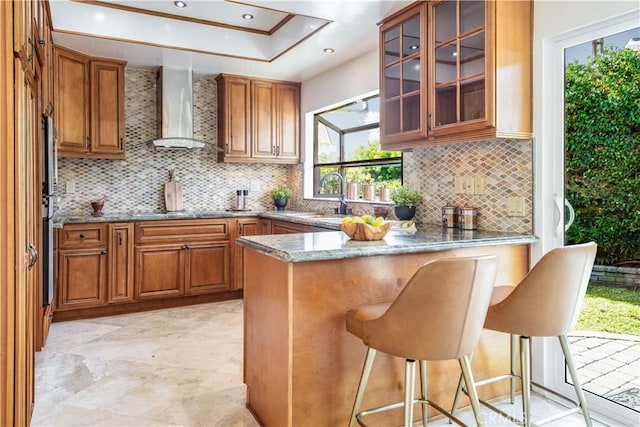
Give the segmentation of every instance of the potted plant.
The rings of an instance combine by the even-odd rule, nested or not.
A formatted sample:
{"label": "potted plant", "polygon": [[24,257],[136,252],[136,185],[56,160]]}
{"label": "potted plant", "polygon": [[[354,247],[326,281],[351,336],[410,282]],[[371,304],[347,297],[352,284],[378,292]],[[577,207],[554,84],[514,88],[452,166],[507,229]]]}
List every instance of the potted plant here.
{"label": "potted plant", "polygon": [[412,188],[405,186],[392,188],[391,195],[391,199],[396,205],[394,209],[395,216],[400,220],[409,220],[414,217],[416,208],[416,203],[423,199],[419,192]]}
{"label": "potted plant", "polygon": [[284,185],[278,185],[270,193],[275,205],[278,210],[284,210],[285,206],[286,206],[291,195],[291,189]]}

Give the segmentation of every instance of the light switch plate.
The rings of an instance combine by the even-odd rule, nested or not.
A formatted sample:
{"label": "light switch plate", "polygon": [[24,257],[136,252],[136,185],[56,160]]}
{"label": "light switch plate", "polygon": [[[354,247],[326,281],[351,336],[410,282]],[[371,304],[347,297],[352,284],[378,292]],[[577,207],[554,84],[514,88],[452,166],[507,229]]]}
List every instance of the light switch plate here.
{"label": "light switch plate", "polygon": [[458,176],[456,176],[455,178],[454,176],[454,181],[455,193],[458,194],[462,194],[464,191],[463,186],[463,182],[462,177]]}
{"label": "light switch plate", "polygon": [[66,181],[65,189],[65,193],[67,194],[71,194],[75,193],[75,181],[73,180],[68,180],[70,181]]}
{"label": "light switch plate", "polygon": [[463,186],[464,184],[464,194],[474,194],[474,178],[472,177],[466,177],[465,176]]}
{"label": "light switch plate", "polygon": [[476,176],[475,178],[474,176],[474,194],[479,195],[484,194],[484,177],[480,177]]}
{"label": "light switch plate", "polygon": [[513,197],[509,197],[507,203],[507,215],[514,217],[521,217],[525,216],[525,206],[524,197],[520,196]]}

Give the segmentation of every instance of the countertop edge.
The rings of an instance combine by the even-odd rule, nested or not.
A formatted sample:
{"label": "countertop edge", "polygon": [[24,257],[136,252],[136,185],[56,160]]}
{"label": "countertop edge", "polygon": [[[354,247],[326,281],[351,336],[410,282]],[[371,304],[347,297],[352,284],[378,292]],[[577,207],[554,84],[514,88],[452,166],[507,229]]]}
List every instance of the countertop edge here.
{"label": "countertop edge", "polygon": [[[507,237],[484,238],[476,240],[439,241],[419,242],[415,243],[409,242],[404,244],[375,246],[374,242],[355,242],[363,246],[349,247],[344,246],[328,249],[306,250],[289,250],[281,249],[274,245],[269,245],[253,240],[251,236],[238,238],[237,243],[243,246],[284,262],[305,262],[386,255],[396,255],[431,252],[455,249],[487,246],[532,244],[539,240],[535,235],[516,235]],[[313,233],[318,239],[329,238],[330,231],[329,232]],[[344,235],[346,243],[350,241]]]}

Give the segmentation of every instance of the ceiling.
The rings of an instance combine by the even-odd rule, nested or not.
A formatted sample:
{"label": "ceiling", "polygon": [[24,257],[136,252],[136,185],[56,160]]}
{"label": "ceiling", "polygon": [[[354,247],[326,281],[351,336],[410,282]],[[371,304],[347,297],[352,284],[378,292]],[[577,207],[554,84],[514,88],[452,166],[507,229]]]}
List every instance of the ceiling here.
{"label": "ceiling", "polygon": [[[172,0],[157,1],[151,0],[49,0],[53,27],[53,40],[57,44],[94,56],[126,60],[132,67],[155,67],[163,65],[192,69],[196,74],[209,74],[228,73],[296,81],[302,81],[377,48],[378,44],[378,22],[412,2],[403,0],[261,0],[232,1],[228,0],[184,0],[187,7],[177,8]],[[334,53],[325,53],[326,48],[334,49]],[[252,15],[253,19],[242,18],[246,14]]]}

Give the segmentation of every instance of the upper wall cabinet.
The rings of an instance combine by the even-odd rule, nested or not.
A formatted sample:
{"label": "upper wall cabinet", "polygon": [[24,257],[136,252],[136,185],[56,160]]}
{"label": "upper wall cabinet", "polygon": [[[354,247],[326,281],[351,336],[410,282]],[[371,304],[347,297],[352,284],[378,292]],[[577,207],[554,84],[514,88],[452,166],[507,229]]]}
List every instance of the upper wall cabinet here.
{"label": "upper wall cabinet", "polygon": [[125,159],[124,83],[124,70],[125,62],[99,58],[92,58],[77,52],[56,46],[54,52],[54,121],[57,131],[59,157],[103,158],[110,159]]}
{"label": "upper wall cabinet", "polygon": [[224,162],[298,163],[300,156],[300,106],[300,84],[296,83],[257,79],[222,74],[217,77],[218,87],[218,146],[223,149],[219,154],[219,161]]}
{"label": "upper wall cabinet", "polygon": [[416,3],[384,20],[380,29],[381,96],[382,100],[381,114],[382,147],[388,149],[407,149],[431,143],[471,141],[489,138],[531,138],[532,84],[532,25],[531,1],[515,1],[447,0]]}

